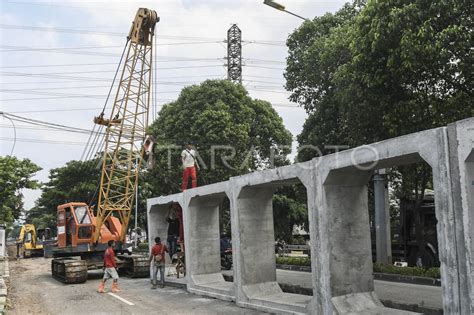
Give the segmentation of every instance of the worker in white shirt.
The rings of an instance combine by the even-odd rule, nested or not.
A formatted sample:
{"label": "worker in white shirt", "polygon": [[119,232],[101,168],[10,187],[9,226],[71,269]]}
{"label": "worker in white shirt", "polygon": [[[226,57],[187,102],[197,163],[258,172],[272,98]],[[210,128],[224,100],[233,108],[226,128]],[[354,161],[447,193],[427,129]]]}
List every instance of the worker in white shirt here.
{"label": "worker in white shirt", "polygon": [[189,176],[191,178],[192,189],[193,188],[197,187],[197,171],[199,168],[196,158],[196,153],[194,149],[192,149],[192,143],[188,142],[185,147],[181,154],[181,157],[183,168],[182,191],[186,190],[188,187]]}

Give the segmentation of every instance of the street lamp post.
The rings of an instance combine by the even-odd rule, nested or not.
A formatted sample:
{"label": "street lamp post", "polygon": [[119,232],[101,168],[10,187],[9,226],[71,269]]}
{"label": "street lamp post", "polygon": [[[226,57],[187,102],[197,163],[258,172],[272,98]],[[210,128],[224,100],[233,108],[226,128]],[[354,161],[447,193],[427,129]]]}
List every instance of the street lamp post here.
{"label": "street lamp post", "polygon": [[306,21],[309,21],[309,19],[303,17],[291,12],[286,10],[284,5],[282,5],[272,0],[264,0],[264,2],[263,3],[267,5],[280,11],[282,11],[290,14]]}

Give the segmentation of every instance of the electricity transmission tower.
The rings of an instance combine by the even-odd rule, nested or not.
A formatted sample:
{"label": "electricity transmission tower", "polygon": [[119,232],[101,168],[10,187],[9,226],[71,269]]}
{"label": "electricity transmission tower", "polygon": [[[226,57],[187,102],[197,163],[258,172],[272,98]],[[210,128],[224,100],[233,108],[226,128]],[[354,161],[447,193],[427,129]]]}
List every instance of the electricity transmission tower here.
{"label": "electricity transmission tower", "polygon": [[230,28],[227,33],[227,58],[228,80],[235,83],[242,83],[242,57],[241,30],[234,23]]}

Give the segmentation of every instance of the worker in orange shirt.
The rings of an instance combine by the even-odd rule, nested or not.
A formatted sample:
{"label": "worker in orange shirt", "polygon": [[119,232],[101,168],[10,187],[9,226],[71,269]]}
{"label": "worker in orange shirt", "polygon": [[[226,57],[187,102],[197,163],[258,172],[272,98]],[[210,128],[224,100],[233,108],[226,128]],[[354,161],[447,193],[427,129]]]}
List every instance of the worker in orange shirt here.
{"label": "worker in orange shirt", "polygon": [[117,271],[117,267],[114,250],[113,249],[114,243],[113,239],[108,241],[108,246],[104,254],[104,275],[99,285],[98,292],[101,293],[105,293],[105,283],[108,279],[112,278],[113,279],[111,291],[114,293],[119,292],[118,281],[119,277]]}

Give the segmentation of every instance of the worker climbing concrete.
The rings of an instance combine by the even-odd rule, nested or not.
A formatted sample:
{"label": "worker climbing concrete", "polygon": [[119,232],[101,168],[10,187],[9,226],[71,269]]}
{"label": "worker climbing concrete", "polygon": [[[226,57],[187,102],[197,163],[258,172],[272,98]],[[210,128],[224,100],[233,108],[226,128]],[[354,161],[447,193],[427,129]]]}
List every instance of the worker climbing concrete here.
{"label": "worker climbing concrete", "polygon": [[199,169],[199,165],[196,158],[196,151],[194,150],[191,142],[188,142],[185,147],[181,154],[181,158],[183,167],[182,191],[185,191],[188,187],[189,176],[191,179],[192,188],[197,187],[197,172]]}

